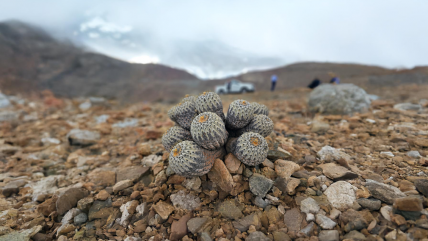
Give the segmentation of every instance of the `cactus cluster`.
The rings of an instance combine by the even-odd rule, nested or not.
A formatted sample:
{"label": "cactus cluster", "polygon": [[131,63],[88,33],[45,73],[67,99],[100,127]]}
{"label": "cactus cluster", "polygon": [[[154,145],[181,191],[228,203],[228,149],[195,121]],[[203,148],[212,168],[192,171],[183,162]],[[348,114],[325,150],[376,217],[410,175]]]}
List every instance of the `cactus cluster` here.
{"label": "cactus cluster", "polygon": [[273,121],[267,116],[269,111],[266,106],[254,102],[251,103],[245,100],[236,100],[231,103],[227,112],[227,117],[223,112],[223,106],[220,98],[216,93],[210,92],[205,92],[198,96],[185,96],[179,104],[173,107],[168,111],[168,115],[177,125],[169,129],[162,138],[162,143],[167,151],[170,152],[169,159],[169,163],[171,168],[176,174],[187,177],[198,176],[204,175],[212,168],[215,159],[224,157],[227,152],[233,153],[241,162],[247,165],[252,166],[258,165],[266,159],[268,150],[268,146],[264,137],[268,136],[273,130]]}

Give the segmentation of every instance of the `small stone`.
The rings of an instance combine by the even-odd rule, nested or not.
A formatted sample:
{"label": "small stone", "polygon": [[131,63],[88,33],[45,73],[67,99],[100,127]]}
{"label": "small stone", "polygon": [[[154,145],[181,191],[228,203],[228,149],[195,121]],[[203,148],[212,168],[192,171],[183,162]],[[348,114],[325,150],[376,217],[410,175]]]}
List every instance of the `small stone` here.
{"label": "small stone", "polygon": [[339,241],[339,232],[336,230],[322,230],[319,235],[318,237],[319,241]]}
{"label": "small stone", "polygon": [[88,191],[82,188],[69,188],[60,194],[57,200],[56,204],[56,208],[59,215],[62,215],[72,208],[76,206],[77,202],[81,199],[89,195]]}
{"label": "small stone", "polygon": [[268,153],[267,158],[272,161],[275,161],[279,159],[286,159],[292,156],[291,155],[289,152],[288,152],[284,150],[269,150]]}
{"label": "small stone", "polygon": [[350,171],[346,168],[342,166],[337,166],[337,165],[333,163],[329,163],[327,164],[323,164],[319,166],[323,169],[323,174],[334,181],[347,180],[351,180],[357,178],[358,178],[358,174],[355,173]]}
{"label": "small stone", "polygon": [[218,208],[217,209],[218,211],[223,217],[236,220],[242,217],[243,216],[242,211],[243,207],[237,205],[235,201],[236,200],[226,200],[219,204]]}
{"label": "small stone", "polygon": [[125,180],[131,180],[134,182],[138,180],[150,169],[149,167],[139,166],[130,166],[128,167],[122,168],[118,170],[117,171],[117,182],[119,182]]}
{"label": "small stone", "polygon": [[308,213],[306,214],[311,213],[316,214],[320,209],[319,205],[318,204],[314,199],[309,197],[309,198],[304,199],[300,204],[300,205],[301,212]]}
{"label": "small stone", "polygon": [[284,222],[290,231],[297,232],[301,230],[301,225],[304,218],[299,209],[295,208],[294,208],[287,211],[286,212],[284,216]]}
{"label": "small stone", "polygon": [[4,235],[0,236],[0,241],[26,241],[30,240],[30,238],[37,234],[42,228],[42,226],[38,225],[39,226],[35,226],[29,229],[23,229],[19,231],[14,231]]}
{"label": "small stone", "polygon": [[114,171],[110,171],[98,169],[95,169],[95,170],[89,173],[88,176],[89,181],[93,183],[98,186],[105,187],[111,186],[115,184],[116,182],[116,174]]}
{"label": "small stone", "polygon": [[86,212],[86,214],[89,210],[89,209],[94,201],[95,200],[91,197],[88,197],[84,198],[78,201],[77,206],[77,208],[81,210],[82,212]]}
{"label": "small stone", "polygon": [[381,201],[376,199],[371,199],[361,198],[357,200],[358,204],[360,205],[364,208],[366,208],[371,211],[375,211],[380,209],[381,207]]}
{"label": "small stone", "polygon": [[12,194],[16,194],[19,192],[19,188],[20,188],[27,184],[28,182],[27,180],[23,179],[19,179],[17,180],[11,181],[6,184],[2,191],[2,194],[6,197],[8,197],[12,195]]}
{"label": "small stone", "polygon": [[256,196],[254,202],[255,205],[259,207],[264,209],[265,208],[270,204],[270,202],[266,200],[259,196]]}
{"label": "small stone", "polygon": [[79,209],[75,208],[71,209],[64,215],[64,216],[61,221],[62,224],[72,223],[72,220],[73,222],[75,216],[79,215],[82,212]]}
{"label": "small stone", "polygon": [[171,228],[170,240],[173,241],[177,241],[183,238],[188,232],[187,227],[187,223],[191,218],[192,215],[190,213],[183,216],[177,221],[173,221]]}
{"label": "small stone", "polygon": [[340,210],[351,208],[353,204],[356,200],[354,188],[350,183],[343,181],[338,181],[329,186],[325,192],[324,193],[329,201],[333,206],[334,207]]}
{"label": "small stone", "polygon": [[212,241],[212,238],[210,236],[207,232],[202,232],[199,237],[200,237],[200,240],[203,241]]}
{"label": "small stone", "polygon": [[299,165],[295,163],[290,161],[285,161],[280,159],[275,161],[275,171],[279,177],[281,177],[285,179],[288,179],[292,174],[300,169],[300,167]]}
{"label": "small stone", "polygon": [[67,234],[68,233],[75,230],[77,228],[72,224],[63,224],[57,231],[57,235]]}
{"label": "small stone", "polygon": [[201,183],[202,183],[200,178],[198,177],[194,177],[192,178],[187,178],[187,179],[183,181],[182,185],[188,189],[189,190],[197,191],[201,187]]}
{"label": "small stone", "polygon": [[273,181],[269,179],[262,175],[258,174],[254,174],[249,180],[249,184],[251,192],[255,195],[262,196],[260,197],[265,197],[268,191],[272,188],[273,184]]}
{"label": "small stone", "polygon": [[373,197],[382,201],[388,204],[393,204],[394,200],[397,198],[405,197],[406,195],[397,188],[393,186],[381,183],[371,180],[367,180],[366,186],[370,192]]}
{"label": "small stone", "polygon": [[133,185],[133,181],[131,180],[122,180],[124,181],[120,181],[116,183],[113,187],[113,192],[116,193],[129,187]]}
{"label": "small stone", "polygon": [[85,213],[82,213],[78,214],[78,215],[74,217],[74,224],[76,225],[80,225],[86,222],[88,219],[87,215]]}
{"label": "small stone", "polygon": [[317,214],[316,217],[316,221],[319,226],[324,229],[332,229],[336,226],[336,222],[333,221],[329,218],[321,214]]}
{"label": "small stone", "polygon": [[174,211],[174,207],[166,202],[160,201],[155,205],[153,206],[154,210],[160,215],[163,220],[167,220],[170,214]]}
{"label": "small stone", "polygon": [[296,193],[296,189],[300,184],[300,179],[294,178],[293,179],[292,177],[288,179],[286,186],[286,191],[288,195],[295,195]]}
{"label": "small stone", "polygon": [[194,210],[200,206],[200,198],[189,193],[190,194],[186,194],[186,193],[183,189],[175,194],[172,194],[170,197],[172,203],[174,207],[184,209],[191,211]]}
{"label": "small stone", "polygon": [[257,231],[252,233],[244,240],[247,241],[270,241],[272,240],[267,237],[266,236],[266,235],[259,231]]}
{"label": "small stone", "polygon": [[418,212],[422,211],[423,207],[422,203],[422,199],[418,197],[413,196],[409,196],[407,197],[399,198],[395,199],[393,207],[398,210],[403,211],[418,211]]}
{"label": "small stone", "polygon": [[383,206],[380,210],[380,212],[385,219],[389,221],[391,221],[391,216],[392,210],[393,210],[391,206]]}
{"label": "small stone", "polygon": [[112,203],[110,199],[109,199],[105,201],[95,201],[91,207],[90,207],[88,215],[89,221],[91,221],[95,219],[103,219],[109,217],[109,215],[113,212]]}
{"label": "small stone", "polygon": [[148,155],[150,156],[147,156],[142,159],[142,163],[143,167],[152,167],[158,163],[162,160],[162,156],[152,155]]}
{"label": "small stone", "polygon": [[335,208],[333,208],[330,212],[330,216],[328,216],[332,219],[334,219],[338,218],[341,213],[341,211],[340,211]]}
{"label": "small stone", "polygon": [[311,131],[317,133],[323,133],[327,132],[330,128],[330,125],[328,123],[316,120],[312,122],[312,124]]}
{"label": "small stone", "polygon": [[349,155],[338,150],[330,146],[324,146],[317,154],[321,161],[331,162],[335,161],[339,161],[341,159],[345,159],[343,160],[348,161],[350,160],[350,156]]}
{"label": "small stone", "polygon": [[410,151],[405,154],[408,156],[414,158],[418,158],[422,157],[418,151]]}
{"label": "small stone", "polygon": [[241,162],[233,155],[235,154],[230,153],[226,155],[225,160],[225,164],[230,173],[235,174],[238,172],[239,166],[240,168]]}
{"label": "small stone", "polygon": [[219,159],[216,159],[212,168],[208,174],[209,179],[218,186],[225,192],[230,193],[234,187],[234,183],[231,175],[225,165],[223,161]]}
{"label": "small stone", "polygon": [[191,218],[187,223],[187,227],[190,232],[194,234],[196,234],[204,230],[206,227],[211,225],[212,219],[209,217],[198,217],[194,218]]}
{"label": "small stone", "polygon": [[417,190],[421,193],[426,197],[428,198],[428,180],[426,179],[417,179],[414,183],[415,186]]}
{"label": "small stone", "polygon": [[129,220],[133,214],[134,214],[139,203],[135,200],[133,200],[121,205],[120,210],[122,213],[119,224],[125,227],[129,224]]}
{"label": "small stone", "polygon": [[311,236],[314,232],[316,227],[317,230],[318,228],[315,224],[314,222],[310,222],[306,227],[301,230],[300,230],[299,234],[304,234],[306,236]]}
{"label": "small stone", "polygon": [[366,240],[366,239],[365,235],[355,230],[354,230],[350,232],[344,236],[344,239],[358,241]]}
{"label": "small stone", "polygon": [[105,190],[101,190],[95,197],[96,200],[100,200],[104,201],[108,199],[110,196],[110,194]]}
{"label": "small stone", "polygon": [[315,221],[315,215],[311,213],[307,213],[306,216],[306,221],[308,222]]}
{"label": "small stone", "polygon": [[261,226],[261,222],[258,215],[254,213],[247,216],[236,221],[233,221],[232,223],[235,228],[242,232],[246,232],[249,229],[250,225],[255,225],[253,226],[259,227]]}
{"label": "small stone", "polygon": [[82,130],[78,129],[73,129],[68,133],[66,138],[67,138],[71,146],[72,145],[77,145],[86,146],[90,145],[95,144],[99,141],[101,136],[99,132],[95,131]]}
{"label": "small stone", "polygon": [[418,104],[406,103],[398,103],[400,104],[395,104],[393,108],[396,109],[404,111],[410,111],[408,110],[417,111],[421,110],[422,106]]}
{"label": "small stone", "polygon": [[152,153],[151,151],[151,147],[149,143],[142,143],[138,148],[138,152],[142,157],[147,156],[151,154]]}
{"label": "small stone", "polygon": [[291,241],[291,238],[288,236],[289,235],[283,232],[282,232],[277,231],[273,233],[273,235],[274,241]]}

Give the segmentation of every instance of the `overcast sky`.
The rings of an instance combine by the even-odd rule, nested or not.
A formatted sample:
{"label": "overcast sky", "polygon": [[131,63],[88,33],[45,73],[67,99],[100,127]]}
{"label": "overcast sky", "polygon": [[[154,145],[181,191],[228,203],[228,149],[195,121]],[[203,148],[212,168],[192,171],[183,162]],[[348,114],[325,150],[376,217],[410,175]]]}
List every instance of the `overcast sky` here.
{"label": "overcast sky", "polygon": [[428,65],[428,1],[418,0],[345,0],[312,0],[308,1],[300,0],[287,1],[283,0],[217,0],[213,1],[195,0],[154,0],[150,1],[124,0],[15,0],[11,1],[3,0],[0,4],[0,20],[15,19],[26,21],[43,27],[60,34],[64,34],[77,26],[82,26],[82,21],[90,21],[89,16],[102,16],[103,21],[107,21],[111,31],[136,31],[154,36],[160,41],[187,40],[217,40],[240,49],[264,56],[285,58],[288,63],[300,61],[330,61],[372,64],[390,67],[412,67],[416,65]]}

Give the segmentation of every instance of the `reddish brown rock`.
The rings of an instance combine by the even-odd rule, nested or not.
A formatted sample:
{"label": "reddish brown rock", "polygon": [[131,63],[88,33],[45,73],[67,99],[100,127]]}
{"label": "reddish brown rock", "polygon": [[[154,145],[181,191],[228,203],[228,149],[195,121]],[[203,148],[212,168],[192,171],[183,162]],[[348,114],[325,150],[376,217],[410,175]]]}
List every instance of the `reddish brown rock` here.
{"label": "reddish brown rock", "polygon": [[239,168],[241,164],[241,162],[231,153],[230,153],[226,155],[225,160],[225,164],[230,173],[235,174],[237,173]]}
{"label": "reddish brown rock", "polygon": [[212,168],[208,174],[209,179],[218,186],[222,190],[225,192],[229,193],[232,191],[234,184],[232,177],[225,165],[223,161],[219,159],[216,159]]}
{"label": "reddish brown rock", "polygon": [[183,238],[188,232],[187,226],[187,222],[192,218],[192,214],[190,212],[182,217],[177,221],[173,221],[171,228],[170,240],[173,241],[177,241]]}

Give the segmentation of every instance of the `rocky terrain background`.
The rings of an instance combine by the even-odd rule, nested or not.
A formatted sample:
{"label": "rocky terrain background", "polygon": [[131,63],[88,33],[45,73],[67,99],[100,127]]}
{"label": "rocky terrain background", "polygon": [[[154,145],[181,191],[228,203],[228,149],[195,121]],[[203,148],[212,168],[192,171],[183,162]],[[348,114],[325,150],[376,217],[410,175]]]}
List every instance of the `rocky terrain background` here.
{"label": "rocky terrain background", "polygon": [[428,240],[428,113],[427,86],[406,86],[401,88],[387,87],[370,92],[379,95],[379,99],[372,101],[367,112],[348,115],[322,115],[310,113],[307,103],[310,92],[304,89],[221,97],[225,108],[234,100],[239,98],[264,104],[270,108],[270,118],[275,122],[274,131],[267,139],[269,146],[268,158],[258,167],[247,167],[229,153],[223,160],[217,159],[213,168],[207,175],[193,178],[184,178],[173,173],[168,167],[168,155],[160,142],[162,134],[174,124],[166,116],[170,105],[140,103],[122,106],[102,98],[72,99],[58,99],[51,95],[46,95],[44,101],[35,101],[13,96],[0,96],[0,240],[124,240],[128,241],[149,240],[247,240],[321,240]]}
{"label": "rocky terrain background", "polygon": [[[135,103],[141,101],[152,101],[169,102],[178,101],[184,94],[195,94],[205,91],[213,91],[215,85],[223,84],[231,78],[203,81],[185,71],[157,64],[133,64],[88,51],[80,46],[76,46],[66,40],[59,40],[52,37],[41,29],[21,22],[14,21],[0,22],[0,88],[3,93],[14,94],[36,95],[47,88],[57,96],[68,98],[98,96],[116,100],[127,103]],[[234,77],[243,81],[254,83],[257,91],[270,90],[270,76],[275,73],[278,77],[277,90],[283,90],[299,87],[306,87],[316,76],[324,82],[329,82],[328,72],[334,72],[340,77],[342,83],[353,83],[366,88],[388,86],[397,86],[405,84],[428,84],[428,67],[420,67],[398,71],[375,66],[352,64],[324,63],[307,62],[294,64],[270,70],[251,72]]]}

